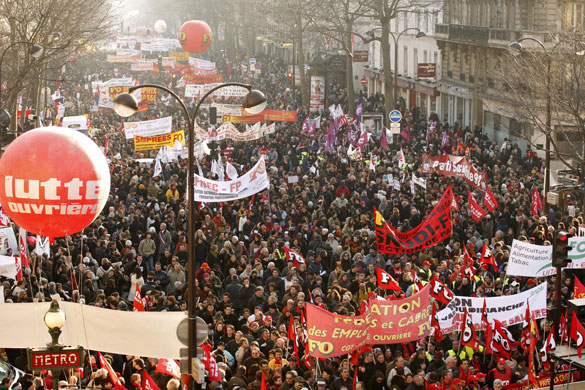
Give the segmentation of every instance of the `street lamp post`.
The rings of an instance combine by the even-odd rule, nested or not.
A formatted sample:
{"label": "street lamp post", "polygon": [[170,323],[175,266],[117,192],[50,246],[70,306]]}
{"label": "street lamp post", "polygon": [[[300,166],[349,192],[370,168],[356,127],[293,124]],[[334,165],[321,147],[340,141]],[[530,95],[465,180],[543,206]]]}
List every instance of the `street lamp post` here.
{"label": "street lamp post", "polygon": [[263,111],[266,106],[266,98],[262,92],[252,89],[251,85],[234,82],[229,82],[217,86],[209,90],[198,102],[191,117],[185,104],[174,91],[166,87],[154,84],[143,84],[129,88],[129,93],[123,93],[117,96],[114,101],[114,109],[119,116],[129,117],[138,111],[138,103],[136,97],[130,93],[139,89],[147,87],[159,89],[169,93],[181,106],[183,113],[187,120],[188,124],[188,168],[187,172],[188,214],[187,240],[188,244],[188,266],[189,270],[188,285],[188,366],[190,371],[197,348],[195,334],[197,330],[196,326],[195,305],[196,296],[195,291],[195,275],[194,240],[193,226],[195,217],[194,196],[194,142],[194,133],[195,123],[200,106],[205,99],[218,89],[230,86],[237,86],[246,88],[249,92],[244,97],[242,106],[248,114],[257,114]]}
{"label": "street lamp post", "polygon": [[[550,94],[551,72],[551,65],[552,59],[550,54],[543,42],[535,38],[530,37],[526,37],[513,42],[508,45],[513,54],[521,52],[523,48],[521,41],[529,40],[535,42],[542,47],[546,56],[546,98],[545,109],[546,113],[545,124],[546,129],[545,136],[545,172],[544,195],[545,200],[544,203],[544,212],[548,219],[549,207],[547,197],[550,185],[550,149],[551,125],[552,121],[551,114],[551,98]],[[560,297],[560,289],[556,297]]]}
{"label": "street lamp post", "polygon": [[4,58],[9,49],[18,44],[25,44],[30,45],[29,54],[35,59],[39,58],[43,53],[44,50],[42,46],[33,43],[28,41],[16,41],[11,44],[3,50],[2,54],[0,56],[0,108],[0,121],[1,121],[0,125],[4,124],[7,119],[9,124],[11,118],[10,114],[6,109],[2,107],[2,82],[1,75],[2,77],[2,71],[1,71]]}
{"label": "street lamp post", "polygon": [[[406,28],[400,32],[397,37],[394,32],[388,31],[394,42],[394,75],[393,82],[394,108],[397,108],[398,94],[397,76],[398,72],[398,44],[399,40],[403,33],[408,31],[413,30],[417,31],[416,38],[420,38],[426,36],[426,34],[418,28]],[[365,33],[373,39],[375,36],[374,31],[377,30],[382,29],[382,27],[377,27]]]}

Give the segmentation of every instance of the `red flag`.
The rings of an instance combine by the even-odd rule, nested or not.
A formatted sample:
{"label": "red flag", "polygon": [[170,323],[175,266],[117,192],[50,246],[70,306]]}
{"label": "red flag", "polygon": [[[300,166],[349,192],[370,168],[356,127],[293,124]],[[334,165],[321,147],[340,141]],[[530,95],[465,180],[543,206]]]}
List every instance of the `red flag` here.
{"label": "red flag", "polygon": [[539,214],[539,211],[543,209],[544,205],[538,189],[535,185],[533,188],[532,195],[532,200],[531,204],[532,214],[536,216],[540,215]]}
{"label": "red flag", "polygon": [[571,326],[570,337],[574,340],[576,344],[575,346],[578,352],[579,359],[582,357],[582,350],[585,344],[584,339],[585,341],[585,329],[581,323],[578,319],[574,311],[571,322]]}
{"label": "red flag", "polygon": [[19,257],[15,256],[14,255],[16,266],[16,273],[17,273],[16,277],[17,281],[21,281],[22,279],[22,268],[21,263]]}
{"label": "red flag", "polygon": [[400,287],[396,281],[389,273],[384,270],[380,268],[376,268],[377,283],[380,288],[401,291]]}
{"label": "red flag", "polygon": [[483,218],[485,216],[486,212],[475,200],[470,190],[468,188],[468,199],[471,212],[473,220],[477,222],[480,222]]}
{"label": "red flag", "polygon": [[561,344],[566,341],[567,341],[568,337],[568,333],[567,324],[568,326],[567,310],[566,312],[561,314],[560,325],[559,323],[560,342]]}
{"label": "red flag", "polygon": [[468,346],[475,350],[479,349],[479,343],[477,338],[477,334],[470,315],[468,313],[467,308],[465,308],[461,332],[462,332],[461,339],[461,346]]}
{"label": "red flag", "polygon": [[585,298],[585,287],[579,279],[580,278],[576,277],[574,279],[574,288],[573,299],[576,299]]}
{"label": "red flag", "polygon": [[513,345],[516,344],[508,330],[504,328],[499,320],[494,319],[494,326],[492,329],[492,334],[490,346],[490,349],[492,352],[500,355],[506,359],[509,359],[511,356]]}
{"label": "red flag", "polygon": [[[217,363],[215,359],[211,354],[211,345],[207,342],[206,342],[200,346],[204,349],[204,358],[205,368],[208,372],[209,381],[217,381],[221,383],[223,379],[218,367]],[[148,390],[147,388],[142,390]]]}
{"label": "red flag", "polygon": [[289,320],[288,332],[288,336],[289,340],[294,341],[296,337],[295,337],[294,318],[291,312]]}
{"label": "red flag", "polygon": [[497,268],[493,254],[493,253],[489,247],[484,243],[482,250],[482,255],[480,261],[481,263],[490,265],[496,270],[498,269]]}
{"label": "red flag", "polygon": [[295,267],[299,267],[301,264],[305,264],[305,259],[297,252],[285,246],[284,248],[286,256],[287,261],[288,261],[292,260]]}
{"label": "red flag", "polygon": [[521,336],[521,344],[526,352],[528,350],[527,346],[530,344],[531,336],[531,315],[529,307],[529,302],[527,299],[526,305],[525,320],[524,318],[525,323]]}
{"label": "red flag", "polygon": [[28,256],[26,244],[27,231],[20,227],[19,232],[19,246],[21,262],[24,267],[30,268],[30,262]]}
{"label": "red flag", "polygon": [[544,347],[547,352],[550,351],[552,351],[556,349],[555,333],[554,325],[553,327],[551,327],[547,340],[546,344]]}
{"label": "red flag", "polygon": [[133,302],[133,311],[137,311],[144,312],[145,310],[144,303],[143,303],[139,288],[136,286],[134,299]]}
{"label": "red flag", "polygon": [[261,382],[261,385],[260,390],[267,390],[267,386],[266,379],[267,379],[265,374],[263,370],[261,373],[262,377]]}
{"label": "red flag", "polygon": [[160,389],[156,383],[148,373],[146,370],[143,370],[142,375],[142,390],[160,390]]}
{"label": "red flag", "polygon": [[486,353],[493,353],[491,346],[492,344],[492,340],[493,332],[492,328],[489,323],[487,316],[487,304],[485,298],[482,310],[482,327],[484,328],[485,332],[485,345]]}
{"label": "red flag", "polygon": [[341,115],[339,119],[341,125],[348,125],[347,117],[345,115]]}
{"label": "red flag", "polygon": [[430,293],[432,297],[440,302],[445,305],[448,305],[450,301],[454,298],[453,292],[434,274],[431,280],[431,289]]}
{"label": "red flag", "polygon": [[117,388],[124,389],[119,380],[119,378],[109,363],[98,350],[98,357],[101,368],[105,369],[108,373],[109,377],[115,388]]}
{"label": "red flag", "polygon": [[436,317],[436,305],[434,302],[433,305],[431,319],[431,328],[434,329],[433,337],[440,343],[442,341],[443,337],[442,331],[440,327],[440,325]]}
{"label": "red flag", "polygon": [[486,207],[487,207],[489,211],[493,212],[498,206],[499,205],[495,197],[491,191],[487,187],[483,202]]}
{"label": "red flag", "polygon": [[536,349],[536,345],[539,338],[538,329],[537,322],[536,324],[536,319],[530,316],[529,323],[530,333],[529,362],[528,366],[529,370],[528,375],[530,383],[534,383],[538,382],[538,378],[536,376],[536,372],[535,367],[536,365],[534,361],[534,356]]}
{"label": "red flag", "polygon": [[473,259],[470,255],[467,249],[466,245],[463,245],[464,251],[464,260],[463,265],[464,263],[463,273],[471,280],[473,280],[476,270],[474,266],[473,268]]}
{"label": "red flag", "polygon": [[486,330],[490,328],[489,323],[487,316],[487,303],[485,298],[484,298],[481,321],[482,323],[482,329]]}
{"label": "red flag", "polygon": [[104,154],[106,155],[108,154],[109,144],[109,136],[107,136],[104,147]]}
{"label": "red flag", "polygon": [[171,376],[179,380],[181,375],[180,372],[180,368],[178,363],[173,359],[168,359],[162,358],[158,360],[157,365],[155,371],[161,373]]}
{"label": "red flag", "polygon": [[358,376],[357,373],[357,365],[354,371],[354,374],[352,388],[354,390],[356,390],[357,376]]}

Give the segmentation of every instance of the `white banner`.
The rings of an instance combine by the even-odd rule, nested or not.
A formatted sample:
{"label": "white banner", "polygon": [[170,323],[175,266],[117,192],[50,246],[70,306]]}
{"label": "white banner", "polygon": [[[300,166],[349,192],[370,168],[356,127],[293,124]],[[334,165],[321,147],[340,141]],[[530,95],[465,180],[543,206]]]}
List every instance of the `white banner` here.
{"label": "white banner", "polygon": [[216,68],[216,63],[201,59],[193,57],[189,57],[189,63],[192,67],[204,70],[211,70]]}
{"label": "white banner", "polygon": [[418,185],[423,188],[426,189],[426,179],[418,177],[415,176],[413,172],[412,176],[412,180],[414,183],[414,184]]}
{"label": "white banner", "polygon": [[230,139],[234,141],[238,141],[243,142],[257,140],[262,137],[262,128],[259,122],[251,127],[247,128],[245,132],[240,132],[231,122],[225,122],[218,128],[207,131],[197,126],[195,129],[195,137],[200,140],[217,141],[225,139]]}
{"label": "white banner", "polygon": [[568,256],[571,261],[566,268],[575,269],[581,269],[585,268],[585,237],[581,236],[570,237],[567,245],[573,248],[569,251]]}
{"label": "white banner", "polygon": [[116,56],[140,56],[141,54],[142,53],[138,50],[130,49],[118,49],[116,52]]}
{"label": "white banner", "polygon": [[324,76],[311,76],[310,83],[310,112],[319,112],[324,110],[325,98],[325,80]]}
{"label": "white banner", "polygon": [[16,260],[14,256],[8,256],[0,255],[0,275],[10,279],[16,280],[17,270]]}
{"label": "white banner", "polygon": [[242,114],[242,106],[238,104],[230,104],[212,103],[211,106],[216,108],[218,118],[220,118],[224,115],[228,115],[241,116]]}
{"label": "white banner", "polygon": [[126,139],[132,139],[136,136],[152,136],[164,134],[170,134],[172,127],[172,116],[162,118],[148,121],[130,122],[124,122],[125,135]]}
{"label": "white banner", "polygon": [[[219,85],[219,83],[215,83],[211,84],[185,84],[185,97],[199,97],[203,95],[213,88]],[[247,88],[236,86],[228,86],[219,89],[213,93],[213,96],[226,97],[241,97],[245,96],[248,92]]]}
{"label": "white banner", "polygon": [[546,318],[547,312],[546,300],[547,292],[547,286],[546,282],[531,289],[518,294],[508,296],[481,298],[473,298],[460,296],[456,296],[449,304],[446,308],[437,313],[437,319],[444,334],[460,330],[465,309],[467,309],[474,325],[478,328],[481,326],[481,321],[484,299],[486,303],[488,321],[492,323],[494,319],[501,321],[504,327],[514,325],[524,321],[526,310],[526,303],[528,300],[532,316],[537,319]]}
{"label": "white banner", "polygon": [[99,99],[98,106],[101,107],[113,108],[113,100],[110,96],[109,87],[130,87],[134,85],[136,81],[131,78],[120,78],[116,79],[111,79],[105,82],[92,82],[92,90],[95,94],[99,89]]}
{"label": "white banner", "polygon": [[131,64],[130,69],[132,71],[153,71],[154,69],[154,62],[152,61],[142,61],[140,62]]}
{"label": "white banner", "polygon": [[165,67],[170,67],[174,69],[176,64],[176,58],[174,57],[162,57],[162,66]]}
{"label": "white banner", "polygon": [[17,240],[13,229],[9,226],[0,227],[0,255],[5,255],[9,251],[7,250],[12,249],[12,254],[19,254],[19,248]]}
{"label": "white banner", "polygon": [[203,202],[207,203],[231,201],[246,198],[255,194],[269,187],[269,180],[263,156],[252,169],[237,179],[229,181],[218,181],[210,180],[195,174],[195,183],[194,200],[198,202]]}
{"label": "white banner", "polygon": [[553,249],[552,245],[546,246],[535,245],[514,239],[506,271],[507,275],[511,275],[533,277],[539,277],[548,276],[556,274],[556,270],[552,265],[552,253]]}
{"label": "white banner", "polygon": [[140,56],[138,55],[109,55],[109,53],[106,57],[106,62],[113,63],[134,63],[140,61]]}

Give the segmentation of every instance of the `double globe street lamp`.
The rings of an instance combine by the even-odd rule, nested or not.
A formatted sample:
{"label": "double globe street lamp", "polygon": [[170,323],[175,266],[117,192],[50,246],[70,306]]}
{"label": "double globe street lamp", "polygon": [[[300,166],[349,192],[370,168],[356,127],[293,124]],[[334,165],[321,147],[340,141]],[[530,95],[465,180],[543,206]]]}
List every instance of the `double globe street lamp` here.
{"label": "double globe street lamp", "polygon": [[137,98],[131,93],[139,89],[148,87],[162,90],[170,94],[180,105],[188,124],[188,177],[187,181],[188,203],[188,223],[187,232],[189,277],[188,282],[188,360],[188,369],[191,370],[192,364],[197,349],[195,332],[197,331],[195,311],[195,279],[194,236],[193,227],[195,216],[194,197],[194,137],[195,122],[202,102],[216,90],[226,87],[233,86],[246,88],[249,92],[243,97],[242,107],[247,114],[253,115],[261,113],[267,105],[267,99],[261,91],[252,89],[251,85],[234,82],[228,82],[217,86],[209,90],[198,102],[191,116],[185,104],[174,91],[168,88],[154,84],[144,84],[136,86],[130,88],[128,93],[122,93],[115,98],[113,106],[116,113],[123,117],[128,117],[137,112],[139,108]]}

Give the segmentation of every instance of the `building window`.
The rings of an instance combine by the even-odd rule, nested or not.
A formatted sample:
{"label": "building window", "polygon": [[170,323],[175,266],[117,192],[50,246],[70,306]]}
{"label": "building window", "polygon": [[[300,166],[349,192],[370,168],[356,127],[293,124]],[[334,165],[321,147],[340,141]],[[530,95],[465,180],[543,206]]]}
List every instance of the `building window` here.
{"label": "building window", "polygon": [[438,64],[438,52],[435,51],[434,54],[434,63],[437,64]]}
{"label": "building window", "polygon": [[416,48],[413,49],[413,54],[414,70],[415,74],[416,74],[418,67],[418,49]]}
{"label": "building window", "polygon": [[403,73],[405,76],[408,72],[408,48],[409,47],[405,46],[403,48]]}
{"label": "building window", "polygon": [[429,51],[425,50],[423,52],[423,63],[427,63],[428,61],[428,52]]}
{"label": "building window", "polygon": [[570,31],[580,29],[584,24],[584,9],[585,5],[581,3],[571,2],[567,2],[565,5],[565,17],[566,29]]}

